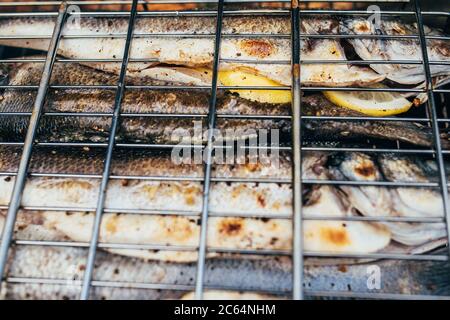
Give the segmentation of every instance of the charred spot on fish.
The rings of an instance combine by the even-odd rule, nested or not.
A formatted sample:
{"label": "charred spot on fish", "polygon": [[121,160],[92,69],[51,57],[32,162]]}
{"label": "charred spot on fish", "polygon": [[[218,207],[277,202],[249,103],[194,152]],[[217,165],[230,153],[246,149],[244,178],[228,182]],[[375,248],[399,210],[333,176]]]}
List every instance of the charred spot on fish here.
{"label": "charred spot on fish", "polygon": [[266,201],[264,196],[260,194],[257,197],[257,201],[260,207],[265,207],[266,205]]}
{"label": "charred spot on fish", "polygon": [[364,22],[361,22],[356,24],[355,29],[359,32],[363,33],[368,32],[370,31],[370,27],[369,27],[368,23]]}
{"label": "charred spot on fish", "polygon": [[10,182],[11,181],[11,177],[9,176],[8,176],[4,178],[5,183],[6,182]]}
{"label": "charred spot on fish", "polygon": [[261,221],[265,223],[266,223],[271,219],[264,217],[260,219],[262,220]]}
{"label": "charred spot on fish", "polygon": [[277,243],[278,239],[277,237],[272,237],[270,241],[270,245],[275,245]]}
{"label": "charred spot on fish", "polygon": [[346,245],[350,243],[350,239],[348,237],[346,230],[333,228],[325,228],[325,227],[321,229],[320,234],[322,239],[326,242],[331,243],[337,246],[342,246]]}
{"label": "charred spot on fish", "polygon": [[341,273],[346,273],[348,270],[346,266],[344,265],[339,265],[338,267],[338,271],[343,272]]}
{"label": "charred spot on fish", "polygon": [[117,275],[120,273],[120,270],[117,268],[114,269],[114,274]]}
{"label": "charred spot on fish", "polygon": [[228,219],[221,222],[219,227],[219,231],[221,234],[225,234],[231,236],[233,236],[239,234],[243,227],[242,222],[242,220],[236,219]]}
{"label": "charred spot on fish", "polygon": [[244,51],[250,56],[258,57],[263,58],[267,57],[275,53],[275,48],[272,43],[266,40],[253,39],[251,40],[245,40],[241,41],[240,45],[243,51]]}
{"label": "charred spot on fish", "polygon": [[190,195],[189,195],[185,197],[185,204],[190,206],[195,205],[196,201],[194,196]]}
{"label": "charred spot on fish", "polygon": [[374,164],[370,161],[363,161],[362,163],[355,167],[355,172],[360,175],[366,177],[370,177],[375,175],[376,171],[374,167]]}
{"label": "charred spot on fish", "polygon": [[398,24],[394,24],[394,26],[392,28],[393,33],[399,35],[405,35],[407,34],[407,30],[402,25]]}

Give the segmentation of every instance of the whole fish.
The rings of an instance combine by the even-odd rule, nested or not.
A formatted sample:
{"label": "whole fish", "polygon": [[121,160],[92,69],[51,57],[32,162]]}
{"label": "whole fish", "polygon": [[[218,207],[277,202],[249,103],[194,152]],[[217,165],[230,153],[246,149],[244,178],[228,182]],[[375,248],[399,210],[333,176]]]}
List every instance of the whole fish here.
{"label": "whole fish", "polygon": [[[426,147],[433,147],[433,136],[431,128],[418,123],[394,121],[373,121],[329,120],[303,119],[303,125],[306,136],[322,139],[327,138],[331,140],[354,139],[368,138],[385,139],[393,141],[398,141]],[[327,100],[322,94],[306,96],[302,98],[302,116],[350,117],[367,117],[359,112],[337,106]],[[441,143],[444,148],[450,147],[447,135],[444,131],[441,135]]]}
{"label": "whole fish", "polygon": [[[126,257],[98,251],[96,256],[93,283],[90,292],[90,299],[170,299],[191,298],[194,289],[197,263],[170,263],[158,261],[145,261],[141,259]],[[17,245],[12,247],[7,270],[7,281],[3,284],[0,299],[78,299],[81,291],[81,281],[85,272],[87,248]],[[275,257],[259,260],[211,259],[206,261],[205,270],[205,298],[218,297],[223,300],[232,299],[245,299],[290,298],[289,293],[292,287],[292,261],[286,257]],[[376,263],[382,276],[380,288],[375,293],[396,293],[450,296],[449,269],[449,262],[383,260]],[[305,266],[304,271],[305,295],[310,298],[312,291],[329,291],[330,295],[342,293],[374,294],[374,290],[367,286],[368,274],[368,267],[374,268],[374,262],[369,265],[365,264],[348,266]],[[172,284],[176,286],[177,290],[164,289]],[[160,283],[162,289],[157,288]]]}
{"label": "whole fish", "polygon": [[[178,143],[187,137],[195,143],[204,141],[207,126],[201,118],[157,117],[146,117],[145,114],[156,114],[207,115],[209,111],[209,94],[201,91],[178,91],[135,89],[130,89],[125,92],[121,107],[122,114],[118,134],[118,140],[161,143]],[[385,121],[341,121],[305,119],[303,129],[306,135],[315,139],[341,140],[368,137],[398,141],[429,147],[433,144],[431,129],[415,123]],[[106,141],[112,119],[107,116],[78,116],[72,115],[66,116],[43,115],[38,130],[45,141]],[[45,112],[74,113],[78,112],[108,114],[113,112],[116,91],[103,89],[50,89],[44,107]],[[0,94],[0,134],[8,139],[23,137],[27,129],[29,116],[17,115],[1,115],[1,112],[31,112],[36,92],[13,89],[4,89]],[[216,125],[225,140],[236,140],[256,137],[260,130],[277,130],[281,138],[286,137],[291,131],[291,123],[289,119],[243,119],[219,118]],[[252,101],[228,94],[218,94],[217,115],[260,115],[287,116],[291,113],[289,104],[268,104]],[[64,64],[56,63],[54,67],[51,83],[57,85],[116,85],[117,77],[77,64]],[[336,106],[320,94],[315,94],[302,97],[302,113],[307,116],[364,116],[357,112]],[[38,85],[43,65],[34,63],[1,64],[8,85]],[[442,138],[442,143],[445,148],[449,142]],[[143,82],[135,81],[139,85]],[[138,116],[126,116],[132,114]]]}
{"label": "whole fish", "polygon": [[[121,105],[122,114],[118,135],[119,139],[133,141],[151,141],[155,143],[177,143],[189,137],[191,142],[198,143],[206,139],[205,130],[208,128],[204,118],[154,117],[145,117],[145,114],[156,114],[207,115],[209,111],[209,93],[202,91],[178,91],[134,89],[130,89],[125,92]],[[92,89],[50,89],[47,96],[44,107],[45,112],[97,113],[113,114],[116,90]],[[49,116],[41,117],[38,133],[45,134],[52,134],[52,139],[79,140],[90,140],[101,141],[107,138],[111,124],[111,116]],[[24,136],[28,127],[29,117],[20,115],[1,116],[1,112],[31,112],[37,91],[24,91],[13,89],[6,89],[2,94],[0,90],[0,133],[11,137]],[[116,85],[118,77],[77,64],[54,64],[51,83],[61,85]],[[247,100],[228,94],[219,96],[217,104],[217,115],[290,115],[290,106],[286,104],[266,104]],[[219,119],[216,126],[223,134],[223,139],[234,140],[256,137],[259,129],[269,130],[276,129],[285,134],[290,129],[285,120]],[[39,83],[42,72],[42,64],[34,63],[3,64],[3,69],[9,85],[35,85]],[[134,117],[126,116],[127,113],[144,115]]]}
{"label": "whole fish", "polygon": [[[194,17],[139,17],[136,21],[130,55],[132,59],[150,59],[150,62],[129,62],[127,77],[147,77],[160,80],[199,85],[208,85],[211,81],[211,68],[213,60],[216,17],[198,15]],[[288,35],[290,31],[290,17],[254,15],[256,16],[226,16],[223,21],[220,70],[238,70],[262,76],[282,85],[291,85],[291,65],[283,63],[263,63],[267,61],[289,61],[291,52],[290,40],[276,35]],[[128,17],[89,17],[81,16],[76,22],[68,21],[62,32],[58,53],[64,57],[78,59],[122,59],[128,23]],[[382,81],[384,77],[365,67],[327,63],[325,61],[346,60],[344,49],[338,41],[327,39],[309,39],[301,42],[301,55],[303,60],[325,60],[323,64],[306,64],[302,67],[301,80],[305,85],[339,86],[366,85]],[[0,19],[0,26],[4,38],[0,39],[0,44],[46,51],[49,43],[48,39],[25,39],[26,36],[45,37],[52,34],[55,22],[53,18],[28,17],[22,18]],[[337,20],[330,18],[304,18],[301,27],[305,34],[337,34],[339,25]],[[86,62],[89,66],[118,74],[121,66],[121,62]],[[254,63],[242,63],[236,59],[250,60]],[[101,36],[94,39],[88,36]],[[263,35],[255,38],[254,34]],[[113,37],[119,33],[123,36]],[[235,35],[242,34],[242,38]]]}
{"label": "whole fish", "polygon": [[[112,164],[112,174],[120,178],[113,178],[109,181],[100,238],[100,242],[109,243],[185,246],[195,248],[198,244],[200,227],[198,215],[202,207],[202,182],[194,180],[202,176],[202,165],[186,164],[175,164],[169,156],[152,154],[148,151],[123,152],[118,149]],[[290,250],[292,242],[292,224],[288,218],[292,211],[291,188],[289,184],[263,182],[212,182],[209,200],[211,216],[208,220],[208,248],[242,249]],[[89,242],[94,214],[87,209],[95,207],[101,179],[86,178],[32,177],[27,180],[22,200],[23,207],[52,206],[58,211],[23,212],[20,216],[17,228],[22,229],[35,225],[44,230],[53,230],[72,241]],[[304,214],[312,216],[330,215],[336,217],[336,221],[309,220],[304,223],[305,249],[314,252],[376,252],[382,250],[390,245],[390,232],[379,224],[363,222],[344,222],[339,219],[351,214],[350,206],[342,200],[334,188],[323,186],[305,194]],[[71,152],[57,151],[50,153],[36,150],[31,163],[30,172],[98,174],[102,167],[103,157],[101,152]],[[254,163],[250,162],[216,165],[212,175],[213,179],[228,178],[290,179],[290,160],[285,154],[278,159],[272,154],[265,161],[263,157]],[[154,251],[112,247],[105,250],[130,256],[167,261],[196,261],[196,251]],[[318,154],[310,154],[303,163],[305,177],[319,177],[325,175],[327,170],[321,166],[328,157]],[[10,148],[3,148],[1,153],[0,172],[15,172],[19,154]],[[0,179],[0,205],[8,205],[14,181],[13,175]],[[148,211],[185,212],[190,215],[172,215],[144,214]],[[164,177],[163,181],[138,179],[132,176],[151,176]],[[57,210],[62,207],[69,208],[80,208],[79,212]],[[255,218],[242,217],[243,213],[255,215]],[[213,249],[209,257],[218,256]],[[171,181],[170,177],[183,180]]]}
{"label": "whole fish", "polygon": [[[146,151],[125,152],[118,149],[112,164],[112,174],[118,178],[112,178],[109,182],[100,237],[102,243],[115,243],[186,246],[194,248],[198,245],[199,226],[198,215],[202,205],[202,192],[201,183],[194,180],[202,176],[202,165],[176,164],[169,157]],[[291,246],[291,222],[283,218],[291,214],[292,207],[290,186],[286,184],[229,182],[213,182],[210,194],[210,210],[212,215],[208,221],[208,246],[213,248],[290,250]],[[305,189],[303,214],[311,218],[304,222],[305,250],[315,252],[362,252],[393,251],[422,252],[442,243],[421,243],[419,247],[400,248],[390,240],[390,231],[376,223],[340,221],[339,218],[354,215],[352,200],[332,186],[322,185]],[[27,180],[22,201],[24,207],[50,206],[56,208],[80,208],[81,212],[61,211],[25,211],[20,213],[16,227],[20,230],[31,229],[30,238],[35,237],[38,228],[47,240],[59,241],[66,238],[76,241],[89,242],[93,219],[93,213],[82,210],[96,207],[100,179],[86,178],[33,177]],[[36,150],[31,163],[31,173],[69,173],[97,174],[101,172],[103,157],[101,151],[71,152],[57,151],[51,152]],[[248,162],[215,166],[213,178],[260,178],[290,179],[290,159],[284,155],[278,160],[272,157],[254,163]],[[190,251],[153,251],[111,247],[104,250],[125,255],[167,261],[195,261],[197,253]],[[311,179],[326,179],[329,174],[324,165],[329,156],[313,153],[303,157],[303,177]],[[11,148],[2,148],[0,172],[14,172],[17,168],[19,154]],[[0,205],[8,205],[14,181],[13,175],[0,180]],[[139,214],[140,210],[175,211],[187,212],[190,216]],[[165,177],[162,181],[140,180],[135,176],[148,176]],[[321,221],[313,219],[325,215],[337,218],[332,221]],[[256,218],[243,218],[238,215],[253,213]],[[47,239],[49,233],[57,232],[58,237]],[[213,250],[208,257],[221,256]],[[182,181],[171,181],[170,177],[182,178]],[[138,210],[136,214],[126,213],[130,211]],[[258,219],[260,215],[269,219]]]}
{"label": "whole fish", "polygon": [[[430,188],[404,187],[355,186],[340,186],[359,213],[365,216],[420,217],[443,217],[443,202],[438,190]],[[437,177],[437,172],[422,160],[408,156],[388,154],[382,154],[376,157],[360,153],[352,153],[333,158],[334,169],[329,169],[333,178],[341,180],[362,181],[423,182],[430,182],[430,177]],[[398,223],[384,222],[392,233],[393,239],[405,245],[419,245],[446,237],[446,228],[444,222],[432,223]],[[424,166],[428,168],[424,171]]]}
{"label": "whole fish", "polygon": [[[423,60],[419,39],[410,38],[406,39],[396,39],[350,38],[348,40],[352,45],[358,55],[364,60],[382,60],[387,61],[392,60],[419,61]],[[350,19],[342,19],[340,23],[340,29],[341,33],[351,35],[374,35],[405,36],[418,35],[419,33],[416,23],[412,24],[405,23],[400,20],[382,20],[378,23],[369,19],[353,17]],[[403,84],[418,84],[425,81],[425,72],[423,66],[419,64],[409,64],[370,64],[371,68],[393,81]],[[450,42],[445,40],[427,39],[428,56],[430,61],[437,62],[442,62],[445,64],[431,64],[430,67],[432,76],[450,75],[450,65],[444,63],[450,62]],[[424,26],[425,36],[446,36],[440,30],[434,29]]]}

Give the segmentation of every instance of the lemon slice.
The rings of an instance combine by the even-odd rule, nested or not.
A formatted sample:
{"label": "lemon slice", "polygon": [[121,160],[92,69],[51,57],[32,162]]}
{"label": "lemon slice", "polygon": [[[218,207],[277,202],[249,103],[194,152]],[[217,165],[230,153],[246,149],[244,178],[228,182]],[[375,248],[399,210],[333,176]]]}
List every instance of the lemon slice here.
{"label": "lemon slice", "polygon": [[[238,70],[232,70],[228,71],[219,71],[218,77],[223,86],[260,86],[277,87],[281,86],[280,84],[263,76],[255,75],[254,74]],[[230,90],[230,92],[238,93],[242,98],[263,103],[271,103],[275,104],[280,103],[291,103],[291,92],[288,90]]]}
{"label": "lemon slice", "polygon": [[[347,92],[329,91],[322,92],[328,100],[339,106],[360,112],[370,116],[389,116],[403,113],[409,110],[412,105],[410,101],[403,97],[399,93],[389,92],[350,91]],[[388,88],[385,86],[379,85],[375,88]]]}

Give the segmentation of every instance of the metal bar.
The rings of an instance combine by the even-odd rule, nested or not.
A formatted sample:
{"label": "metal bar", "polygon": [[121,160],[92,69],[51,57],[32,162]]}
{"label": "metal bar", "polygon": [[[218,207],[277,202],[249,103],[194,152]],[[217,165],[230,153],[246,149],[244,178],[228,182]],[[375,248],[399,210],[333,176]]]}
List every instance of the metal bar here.
{"label": "metal bar", "polygon": [[[305,294],[309,297],[335,297],[348,298],[371,299],[407,300],[449,300],[450,296],[438,295],[404,294],[392,293],[367,293],[363,292],[331,291],[312,290],[306,289]],[[177,284],[163,283],[131,282],[121,281],[93,281],[91,286],[98,287],[131,288],[142,289],[186,291],[194,290],[194,286]],[[13,284],[25,283],[44,284],[67,286],[67,279],[34,278],[14,276],[6,279],[7,282]],[[286,291],[276,290],[261,290],[253,288],[233,287],[222,285],[205,285],[205,288],[209,290],[236,291],[243,291],[263,294],[286,295],[290,293]],[[71,280],[71,285],[76,286],[80,286],[81,281],[77,280]]]}
{"label": "metal bar", "polygon": [[15,181],[7,214],[2,234],[2,240],[0,246],[0,281],[3,276],[7,262],[9,249],[13,234],[18,210],[21,204],[22,194],[25,184],[34,141],[45,100],[46,95],[56,55],[58,45],[67,10],[67,5],[63,2],[60,7],[51,40],[38,90],[25,140],[16,180]]}
{"label": "metal bar", "polygon": [[99,193],[91,241],[90,240],[89,252],[84,275],[82,288],[80,296],[81,301],[89,298],[90,287],[94,268],[101,221],[104,207],[107,186],[109,178],[116,135],[118,129],[121,104],[125,89],[124,86],[129,58],[133,31],[135,24],[138,0],[133,0],[128,27],[127,37],[124,49],[123,59],[118,83],[118,87],[115,99],[114,113],[112,121],[106,156],[105,159],[103,173]]}
{"label": "metal bar", "polygon": [[[362,34],[343,35],[341,34],[306,34],[299,37],[303,40],[314,39],[361,39],[394,40],[403,41],[412,40],[418,40],[419,36],[414,34],[410,35],[384,35]],[[184,33],[136,33],[133,38],[148,38],[152,37],[171,38],[214,38],[214,33]],[[96,33],[94,34],[72,34],[62,35],[61,39],[100,39],[104,38],[111,39],[126,39],[126,33]],[[223,39],[244,38],[278,38],[287,39],[291,35],[282,33],[277,34],[265,33],[224,33]],[[23,35],[0,35],[0,39],[10,40],[25,39],[51,39],[51,35],[42,35],[27,34]],[[394,60],[393,61],[376,59],[373,63],[378,63],[378,61],[386,61],[385,64],[420,64],[420,62],[413,60]],[[448,40],[448,37],[442,36],[427,36],[427,39]],[[153,62],[157,61],[156,59],[149,58],[145,59],[135,59],[141,62]],[[110,62],[121,61],[118,59],[94,59],[90,62],[106,60]],[[369,62],[355,60],[355,63],[366,64]],[[347,60],[336,60],[336,63],[347,63]],[[72,59],[63,59],[61,61],[71,61]],[[73,59],[76,60],[87,60],[85,59]],[[322,61],[328,62],[326,59]],[[240,61],[236,59],[235,61]]]}
{"label": "metal bar", "polygon": [[[430,122],[430,119],[426,118],[415,118],[381,117],[359,116],[351,116],[347,117],[341,116],[307,116],[301,115],[301,118],[305,120],[334,121],[383,121],[387,122],[391,121],[400,122]],[[125,112],[120,114],[121,117],[127,117],[131,118],[136,117],[163,118],[207,118],[208,114],[206,113],[147,113],[129,113]],[[216,118],[230,119],[251,120],[292,120],[291,115],[277,115],[269,114],[265,115],[241,114],[236,114],[218,113]],[[44,116],[63,117],[112,117],[113,113],[101,112],[58,112],[51,111],[43,113]],[[31,116],[32,112],[6,112],[0,111],[0,116]],[[449,121],[449,119],[437,119],[442,122]]]}
{"label": "metal bar", "polygon": [[[349,91],[372,92],[386,92],[409,93],[426,93],[425,89],[409,88],[381,88],[359,87],[333,87],[311,86],[303,86],[301,90],[306,91]],[[209,86],[177,85],[125,85],[126,89],[138,89],[161,90],[186,90],[199,89],[203,90],[210,89]],[[221,90],[284,90],[286,91],[291,89],[291,86],[226,86],[218,85],[216,89]],[[49,88],[56,89],[116,89],[116,86],[108,85],[50,85]],[[38,86],[30,85],[1,85],[0,88],[7,89],[38,89]]]}
{"label": "metal bar", "polygon": [[[305,151],[349,152],[358,151],[362,152],[377,153],[413,154],[435,154],[436,152],[430,149],[409,149],[387,148],[356,148],[334,147],[313,147],[305,146],[300,148]],[[100,148],[106,148],[108,143],[87,143],[77,142],[73,143],[61,142],[37,142],[34,144],[38,146],[57,147]],[[129,148],[164,149],[172,149],[175,145],[171,144],[138,144],[116,143],[116,147]],[[288,152],[292,151],[291,146],[239,146],[239,149],[284,151]],[[166,179],[159,176],[136,176],[132,175],[128,176],[123,175],[122,177],[132,179],[160,180]],[[23,146],[24,142],[0,142],[0,146]],[[40,176],[57,176],[59,173],[31,173],[31,175]],[[203,149],[203,145],[177,145],[179,147],[183,147],[197,149]],[[239,181],[246,182],[257,182],[261,179],[245,178],[239,178]],[[213,178],[214,181],[219,181],[228,182],[234,180],[223,178]],[[231,146],[215,146],[214,149],[231,149]],[[264,182],[269,182],[278,183],[280,179],[268,179]],[[7,172],[0,172],[0,175],[16,175],[15,173]],[[180,180],[195,180],[198,178],[180,177]],[[69,174],[73,177],[85,177],[85,175]],[[442,154],[449,154],[450,150],[443,150]],[[408,186],[408,183],[398,182],[403,186]],[[342,182],[335,180],[338,184],[342,183],[347,184],[346,180]],[[176,177],[168,177],[167,180],[172,180]],[[112,176],[114,180],[119,176]]]}
{"label": "metal bar", "polygon": [[[436,150],[436,159],[439,170],[439,180],[443,204],[444,212],[446,219],[447,239],[447,243],[450,244],[450,213],[447,185],[447,179],[440,137],[439,126],[435,99],[432,86],[433,82],[429,61],[427,43],[425,36],[424,25],[419,0],[414,0],[414,5],[416,12],[416,18],[418,26],[418,30],[420,35],[420,41],[422,56],[425,66],[424,70],[426,78],[426,83],[428,99],[427,105],[431,116],[433,133],[434,143]],[[450,245],[447,246],[450,257]]]}
{"label": "metal bar", "polygon": [[218,76],[220,57],[222,26],[224,6],[224,0],[218,0],[217,10],[216,33],[214,48],[214,56],[212,82],[209,111],[208,128],[208,135],[206,148],[204,151],[206,155],[204,167],[204,182],[200,237],[199,242],[198,257],[195,292],[195,298],[199,300],[203,299],[203,289],[204,283],[207,237],[209,203],[210,181],[212,168],[214,131],[216,123],[216,108],[217,92]]}
{"label": "metal bar", "polygon": [[301,92],[300,75],[301,71],[300,58],[300,14],[297,0],[291,1],[291,28],[292,36],[291,40],[292,58],[292,123],[293,163],[292,167],[293,183],[292,187],[293,191],[293,241],[292,245],[293,277],[293,300],[299,300],[303,299],[303,245],[302,200],[302,174],[301,165],[302,161],[301,152],[301,145],[302,141],[301,134]]}

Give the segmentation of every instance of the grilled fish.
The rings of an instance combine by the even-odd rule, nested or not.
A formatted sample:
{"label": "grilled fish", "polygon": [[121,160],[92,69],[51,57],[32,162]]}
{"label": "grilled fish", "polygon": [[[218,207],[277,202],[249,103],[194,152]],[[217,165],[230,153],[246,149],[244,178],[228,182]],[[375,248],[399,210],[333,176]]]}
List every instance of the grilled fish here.
{"label": "grilled fish", "polygon": [[[119,140],[137,141],[161,143],[176,143],[189,136],[194,143],[204,141],[204,120],[193,117],[186,118],[146,117],[145,114],[163,114],[206,115],[209,109],[208,94],[200,91],[165,91],[138,89],[130,89],[125,92],[121,107],[122,114],[118,135]],[[95,113],[105,114],[105,116],[47,115],[42,116],[38,131],[50,141],[85,141],[104,141],[108,136],[111,120],[106,114],[111,114],[114,107],[115,91],[102,89],[50,89],[44,107],[44,112]],[[432,145],[432,134],[430,128],[405,122],[381,121],[340,121],[304,119],[303,124],[307,134],[317,139],[350,139],[364,137],[370,137],[401,141],[428,147]],[[219,118],[217,126],[223,133],[223,138],[236,140],[255,137],[259,129],[278,130],[282,137],[290,133],[291,125],[290,120],[246,119]],[[218,96],[217,115],[262,115],[287,116],[291,113],[289,104],[267,104],[246,100],[234,95],[226,94]],[[55,85],[114,85],[118,79],[100,71],[76,64],[62,64],[57,63],[54,67],[51,83]],[[302,97],[302,115],[313,116],[363,116],[357,112],[338,107],[319,94]],[[43,65],[34,63],[2,64],[8,85],[38,85]],[[0,96],[0,112],[31,112],[36,92],[7,88]],[[0,116],[0,133],[7,137],[23,137],[28,126],[28,116],[16,115]],[[443,146],[447,146],[447,141],[442,139]]]}
{"label": "grilled fish", "polygon": [[[201,184],[196,182],[171,182],[113,178],[109,183],[101,232],[101,241],[105,243],[117,243],[155,245],[173,245],[193,247],[197,246],[199,227],[197,214],[201,207]],[[213,248],[267,249],[288,250],[291,244],[291,221],[280,218],[291,215],[291,189],[287,184],[214,182],[211,189],[208,245]],[[393,251],[406,250],[390,243],[390,231],[377,224],[363,222],[339,221],[339,218],[354,215],[354,208],[358,208],[358,203],[353,204],[352,199],[331,186],[321,185],[305,192],[303,214],[310,218],[304,222],[305,249],[315,252],[372,252],[384,249]],[[22,203],[26,207],[46,206],[90,209],[95,207],[99,181],[94,179],[33,177],[28,180]],[[18,230],[31,229],[32,237],[36,235],[36,225],[45,235],[50,231],[59,233],[58,240],[65,239],[84,242],[89,241],[92,228],[93,216],[91,212],[34,211],[19,214]],[[201,166],[185,165],[179,166],[174,164],[167,158],[141,151],[133,154],[118,152],[113,163],[112,173],[115,177],[143,175],[170,177],[201,177]],[[77,154],[54,151],[51,157],[47,153],[36,151],[31,168],[33,172],[98,174],[102,164],[102,156],[92,152]],[[214,178],[233,177],[290,179],[289,158],[282,157],[278,167],[271,163],[264,163],[217,166],[213,174]],[[196,259],[195,252],[153,251],[107,247],[106,250],[120,254],[167,261],[192,261]],[[329,171],[323,166],[329,157],[322,154],[311,154],[305,157],[303,164],[303,178],[316,179],[326,179]],[[1,171],[12,172],[17,168],[17,156],[4,149]],[[2,196],[0,204],[8,204],[14,178],[8,176],[0,182]],[[146,211],[159,212],[182,211],[191,216],[144,215]],[[443,243],[437,241],[432,245],[422,242],[423,248],[406,248],[418,252]],[[317,221],[313,219],[324,215],[336,217],[336,221]],[[254,214],[256,218],[239,218],[239,214]],[[222,217],[230,213],[236,217]],[[134,210],[142,214],[129,214]],[[261,215],[270,219],[257,219]],[[210,257],[218,256],[211,251]]]}
{"label": "grilled fish", "polygon": [[[118,139],[133,141],[150,141],[156,143],[177,143],[188,138],[195,143],[202,142],[205,138],[205,117],[209,111],[209,93],[201,91],[179,91],[130,89],[125,92],[121,106],[122,115],[118,135]],[[96,113],[105,114],[105,116],[42,116],[38,132],[44,135],[53,134],[49,139],[86,140],[100,141],[107,138],[111,124],[111,117],[106,115],[113,113],[116,90],[96,89],[49,89],[43,112]],[[77,64],[54,64],[51,84],[66,85],[117,85],[117,77]],[[249,101],[229,94],[219,96],[217,104],[217,115],[290,115],[290,106],[286,104],[267,104]],[[277,129],[283,134],[290,130],[285,120],[219,119],[217,126],[223,133],[223,139],[234,140],[256,137],[258,129],[268,130]],[[35,85],[39,83],[42,72],[42,64],[33,63],[3,64],[4,75],[6,73],[9,85]],[[35,91],[23,91],[15,89],[6,89],[0,96],[0,112],[31,112],[36,95]],[[10,137],[25,136],[29,121],[29,116],[13,115],[11,116],[0,116],[0,133]],[[193,117],[145,117],[145,114],[170,114],[193,115]],[[129,116],[125,114],[133,114],[142,116]]]}
{"label": "grilled fish", "polygon": [[[390,121],[364,121],[338,120],[326,120],[304,119],[303,124],[304,128],[308,134],[321,139],[328,138],[335,141],[337,136],[340,139],[350,139],[373,138],[404,142],[425,147],[433,147],[433,137],[431,129],[418,123]],[[366,117],[364,114],[348,109],[337,106],[327,100],[322,94],[318,95],[305,96],[302,100],[302,115],[306,116],[345,117]],[[449,148],[449,142],[446,133],[441,133],[441,143],[444,148]]]}
{"label": "grilled fish", "polygon": [[[443,205],[441,197],[438,191],[430,188],[404,187],[395,187],[361,186],[357,187],[351,186],[341,186],[341,188],[349,198],[356,210],[364,216],[401,217],[443,217]],[[330,171],[333,177],[340,180],[363,181],[422,182],[430,182],[430,178],[438,176],[436,170],[424,161],[405,156],[382,154],[377,157],[373,157],[363,153],[353,153],[334,158],[335,166]],[[420,245],[432,241],[444,238],[446,235],[445,222],[431,223],[397,223],[385,222],[392,234],[393,239],[406,245]],[[425,165],[427,169],[424,171]]]}
{"label": "grilled fish", "polygon": [[[216,18],[203,16],[187,17],[139,17],[136,21],[134,32],[136,36],[131,43],[131,59],[150,59],[150,62],[129,62],[127,77],[149,77],[154,79],[198,85],[209,85],[212,72],[206,70],[211,67],[214,55],[214,39]],[[290,21],[288,17],[276,16],[269,17],[256,15],[251,17],[245,16],[230,16],[224,18],[220,70],[238,70],[261,76],[282,85],[291,85],[291,65],[278,63],[264,64],[255,62],[290,60],[290,40],[276,35],[290,34]],[[121,17],[105,17],[95,18],[82,16],[76,26],[68,22],[62,33],[58,53],[66,58],[85,59],[121,59],[126,38],[114,35],[127,33],[128,19]],[[384,77],[374,72],[369,68],[344,64],[325,64],[305,64],[302,68],[301,79],[304,84],[330,86],[366,85],[382,81]],[[0,39],[0,44],[47,51],[49,41],[44,39],[25,39],[24,36],[50,36],[54,27],[54,18],[13,18],[0,20],[0,27],[5,38]],[[302,42],[301,55],[303,60],[346,60],[344,50],[338,41],[325,39],[309,39]],[[309,34],[337,34],[339,23],[333,19],[322,19],[306,18],[301,20],[303,32]],[[118,74],[120,70],[120,63],[86,62],[92,67]],[[237,59],[251,60],[253,64],[236,61]],[[251,37],[257,33],[263,37]],[[242,37],[232,36],[243,33]],[[6,39],[9,37],[18,37],[15,39]]]}
{"label": "grilled fish", "polygon": [[[194,179],[202,176],[202,165],[174,164],[168,156],[151,154],[147,151],[123,152],[118,151],[112,165],[112,175],[122,179],[114,178],[109,182],[101,231],[101,242],[149,245],[171,245],[195,248],[198,244],[200,226],[198,216],[202,206],[202,185]],[[210,217],[208,221],[208,244],[209,248],[244,249],[289,250],[291,246],[291,222],[287,218],[291,213],[291,189],[289,184],[240,182],[230,183],[217,181],[212,184],[210,194]],[[25,208],[44,206],[87,209],[86,212],[52,211],[24,212],[19,220],[20,230],[37,223],[45,230],[55,230],[69,239],[82,242],[89,241],[92,228],[93,215],[88,209],[96,206],[100,179],[83,178],[30,177],[27,182],[23,195],[22,204]],[[358,222],[344,223],[338,219],[351,213],[349,206],[342,201],[334,188],[325,186],[313,190],[307,195],[304,213],[313,217],[326,214],[336,217],[336,221],[304,221],[305,250],[324,252],[377,252],[390,244],[390,234],[388,230],[374,223]],[[69,153],[58,151],[50,155],[46,152],[35,151],[30,172],[75,172],[97,175],[102,166],[102,154],[93,152],[81,153]],[[213,179],[228,178],[290,179],[289,159],[285,155],[280,157],[278,165],[271,156],[263,162],[214,166]],[[167,261],[196,261],[196,251],[151,251],[112,247],[105,250],[121,254]],[[304,177],[322,175],[327,171],[321,165],[328,157],[312,153],[304,162]],[[15,172],[17,165],[17,155],[8,150],[1,151],[0,172]],[[13,175],[0,179],[0,205],[8,204],[14,182]],[[164,180],[125,179],[123,176],[162,176]],[[155,213],[185,213],[185,215],[170,215],[144,214],[149,211]],[[254,214],[256,218],[242,218],[243,214]],[[177,177],[183,181],[168,181],[171,177]],[[212,249],[211,257],[217,256]]]}
{"label": "grilled fish", "polygon": [[[348,40],[352,45],[359,56],[365,60],[380,60],[423,61],[419,39],[407,39],[380,39],[366,38],[356,39],[352,38]],[[350,19],[343,19],[340,23],[340,30],[343,34],[354,35],[374,35],[405,36],[418,35],[417,24],[410,24],[395,20],[381,20],[379,26],[369,20],[364,18],[357,18],[353,17]],[[422,65],[418,64],[370,64],[371,68],[393,81],[403,84],[418,84],[425,81],[425,73]],[[443,40],[429,39],[427,42],[429,60],[436,62],[450,62],[450,42]],[[430,68],[432,76],[450,75],[450,66],[445,64],[431,64]],[[445,36],[441,31],[424,26],[426,36]]]}

